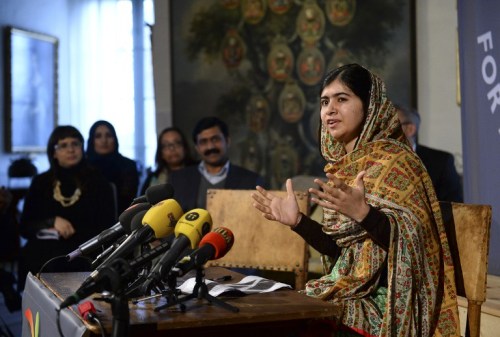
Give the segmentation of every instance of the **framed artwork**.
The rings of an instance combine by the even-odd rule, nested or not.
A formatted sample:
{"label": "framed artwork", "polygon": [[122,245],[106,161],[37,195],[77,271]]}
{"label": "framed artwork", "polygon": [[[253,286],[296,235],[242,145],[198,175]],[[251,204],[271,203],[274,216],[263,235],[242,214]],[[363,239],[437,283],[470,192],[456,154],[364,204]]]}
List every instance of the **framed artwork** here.
{"label": "framed artwork", "polygon": [[230,161],[262,174],[270,188],[281,188],[286,178],[301,175],[323,176],[324,161],[320,154],[318,140],[319,116],[319,92],[323,75],[329,70],[347,63],[358,63],[377,73],[386,83],[389,97],[397,104],[416,106],[415,61],[414,0],[391,0],[369,1],[347,0],[187,0],[170,2],[171,18],[173,122],[189,136],[194,125],[199,118],[210,115],[218,116],[229,124],[231,138]]}
{"label": "framed artwork", "polygon": [[58,82],[57,77],[58,49],[58,39],[52,36],[8,26],[4,29],[6,51],[4,55],[5,63],[5,136],[6,152],[28,153],[37,152],[45,152],[48,139],[57,122],[57,107]]}

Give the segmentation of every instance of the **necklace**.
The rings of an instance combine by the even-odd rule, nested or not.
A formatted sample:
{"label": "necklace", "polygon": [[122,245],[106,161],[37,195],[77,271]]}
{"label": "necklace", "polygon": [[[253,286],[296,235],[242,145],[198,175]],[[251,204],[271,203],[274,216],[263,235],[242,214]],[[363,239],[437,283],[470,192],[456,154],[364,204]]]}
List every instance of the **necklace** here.
{"label": "necklace", "polygon": [[64,197],[62,194],[60,189],[61,183],[59,180],[57,180],[54,189],[53,194],[53,198],[60,203],[63,207],[67,207],[71,206],[76,203],[79,199],[81,195],[81,191],[78,187],[76,189],[71,197]]}

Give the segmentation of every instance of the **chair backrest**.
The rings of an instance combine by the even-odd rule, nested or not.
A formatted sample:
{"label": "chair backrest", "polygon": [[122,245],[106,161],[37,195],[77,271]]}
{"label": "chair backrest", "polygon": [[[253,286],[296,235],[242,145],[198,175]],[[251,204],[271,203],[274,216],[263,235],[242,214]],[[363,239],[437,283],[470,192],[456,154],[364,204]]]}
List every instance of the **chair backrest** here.
{"label": "chair backrest", "polygon": [[478,205],[448,202],[440,202],[441,209],[454,264],[457,290],[458,295],[467,298],[468,303],[466,332],[466,336],[479,337],[480,329],[481,305],[486,299],[487,266],[489,246],[492,208],[488,205]]}
{"label": "chair backrest", "polygon": [[[225,226],[233,232],[235,239],[232,248],[223,258],[209,262],[209,265],[233,268],[245,268],[263,270],[295,272],[295,289],[303,289],[307,278],[308,245],[301,237],[286,226],[276,222],[270,221],[264,218],[261,213],[252,206],[253,200],[251,196],[252,190],[238,190],[208,189],[207,194],[207,209],[211,215],[214,227]],[[300,209],[304,214],[308,214],[309,192],[299,192],[295,191]],[[286,195],[285,191],[270,191],[278,195]]]}

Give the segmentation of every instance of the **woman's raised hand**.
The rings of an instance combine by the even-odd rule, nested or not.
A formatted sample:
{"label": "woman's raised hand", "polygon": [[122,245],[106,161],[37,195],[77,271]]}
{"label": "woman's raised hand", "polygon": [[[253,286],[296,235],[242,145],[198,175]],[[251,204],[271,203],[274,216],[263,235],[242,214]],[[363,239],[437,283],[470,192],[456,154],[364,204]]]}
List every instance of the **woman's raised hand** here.
{"label": "woman's raised hand", "polygon": [[314,182],[320,186],[321,190],[310,188],[309,191],[312,194],[318,196],[315,198],[311,198],[311,201],[325,208],[332,209],[341,213],[349,217],[358,222],[360,222],[365,218],[369,211],[369,206],[365,200],[365,192],[363,178],[365,174],[365,171],[361,171],[356,178],[354,187],[349,186],[343,181],[332,174],[328,173],[326,175],[328,179],[334,182],[334,187],[328,185],[319,179],[315,179]]}
{"label": "woman's raised hand", "polygon": [[285,225],[292,227],[296,226],[300,220],[301,216],[294,192],[291,179],[287,179],[286,186],[287,196],[283,198],[279,197],[259,186],[256,187],[257,192],[252,193],[252,197],[254,200],[253,206],[262,212],[263,216],[269,220],[277,221]]}

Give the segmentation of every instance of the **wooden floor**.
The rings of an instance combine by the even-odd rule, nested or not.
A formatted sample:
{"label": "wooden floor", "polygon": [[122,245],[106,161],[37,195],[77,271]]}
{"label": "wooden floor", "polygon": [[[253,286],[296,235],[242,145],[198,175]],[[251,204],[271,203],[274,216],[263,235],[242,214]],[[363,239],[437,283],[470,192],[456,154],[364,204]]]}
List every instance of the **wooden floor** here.
{"label": "wooden floor", "polygon": [[[487,301],[482,305],[481,326],[481,337],[495,337],[500,336],[500,276],[488,275],[487,284]],[[459,303],[459,310],[462,336],[464,336],[466,315],[467,302],[465,298],[459,298],[458,305]]]}

